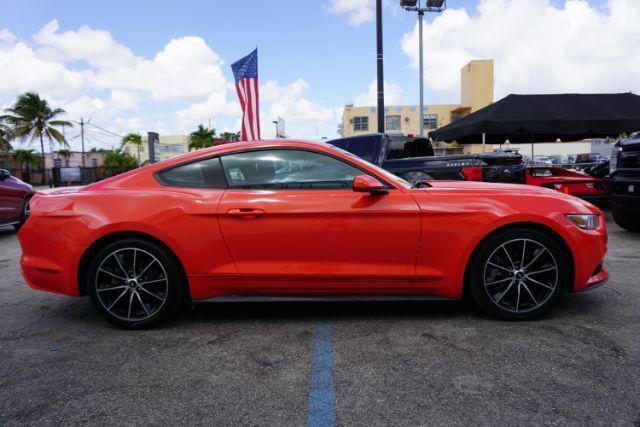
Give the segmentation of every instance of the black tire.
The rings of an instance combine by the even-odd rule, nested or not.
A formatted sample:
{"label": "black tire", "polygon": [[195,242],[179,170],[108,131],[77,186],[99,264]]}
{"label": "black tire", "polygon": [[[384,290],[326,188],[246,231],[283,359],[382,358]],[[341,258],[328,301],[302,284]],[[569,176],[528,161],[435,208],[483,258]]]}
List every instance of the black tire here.
{"label": "black tire", "polygon": [[413,183],[423,181],[432,180],[433,178],[432,176],[424,172],[418,171],[410,171],[412,172],[407,172],[403,174],[402,173],[402,178],[409,182]]}
{"label": "black tire", "polygon": [[628,231],[635,232],[640,232],[640,221],[639,217],[640,215],[631,213],[626,211],[615,208],[612,208],[612,215],[616,223],[622,228]]}
{"label": "black tire", "polygon": [[101,249],[92,260],[88,270],[86,288],[93,304],[104,318],[117,326],[128,329],[142,329],[154,326],[172,316],[185,300],[185,285],[183,277],[175,259],[162,247],[149,241],[131,238],[114,242]]}
{"label": "black tire", "polygon": [[[468,273],[469,286],[468,290],[475,303],[488,314],[504,319],[513,320],[521,320],[534,318],[549,310],[569,287],[571,263],[557,242],[546,233],[528,228],[517,228],[503,231],[491,237],[481,244],[470,263]],[[524,261],[520,261],[524,252]]]}
{"label": "black tire", "polygon": [[27,211],[28,204],[32,197],[33,196],[28,196],[30,197],[26,197],[23,203],[20,214],[19,221],[18,223],[14,225],[14,230],[19,231],[22,226],[25,222],[27,218],[26,209]]}

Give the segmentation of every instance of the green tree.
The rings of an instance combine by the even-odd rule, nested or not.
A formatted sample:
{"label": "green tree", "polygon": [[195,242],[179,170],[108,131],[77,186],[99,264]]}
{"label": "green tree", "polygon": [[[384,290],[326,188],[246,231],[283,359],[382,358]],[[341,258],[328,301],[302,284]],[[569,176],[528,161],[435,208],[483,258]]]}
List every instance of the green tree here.
{"label": "green tree", "polygon": [[143,144],[143,141],[141,135],[136,133],[129,133],[122,138],[122,144],[123,146],[127,144],[133,145],[137,146],[137,160],[139,166],[140,164],[140,149]]}
{"label": "green tree", "polygon": [[61,149],[55,152],[59,157],[61,157],[65,159],[65,166],[69,167],[69,160],[71,156],[71,151],[68,149]]}
{"label": "green tree", "polygon": [[26,167],[27,174],[25,181],[30,182],[31,174],[31,166],[40,166],[42,158],[32,149],[16,149],[13,155],[15,161],[20,165],[22,171]]}
{"label": "green tree", "polygon": [[12,151],[12,147],[10,143],[10,141],[12,138],[11,130],[6,126],[0,123],[0,151]]}
{"label": "green tree", "polygon": [[210,147],[214,145],[214,140],[216,136],[216,130],[214,129],[205,128],[201,123],[197,130],[193,132],[189,135],[189,140],[188,147],[189,151],[194,150]]}
{"label": "green tree", "polygon": [[230,132],[222,132],[220,135],[220,139],[218,140],[229,142],[236,141],[240,141],[241,135],[240,131],[236,133]]}
{"label": "green tree", "polygon": [[137,162],[135,158],[129,154],[122,151],[122,149],[117,149],[115,150],[107,150],[103,151],[105,156],[104,159],[103,166],[109,174],[114,175],[137,168]]}
{"label": "green tree", "polygon": [[[48,102],[36,93],[32,92],[27,92],[19,97],[13,106],[5,111],[9,114],[2,116],[2,120],[11,127],[11,131],[14,137],[32,141],[39,138],[42,158],[45,159],[44,148],[44,140],[47,139],[51,150],[57,144],[68,148],[68,144],[64,137],[57,128],[65,126],[73,127],[72,123],[68,121],[55,119],[66,112],[59,108],[51,108]],[[45,183],[45,174],[43,173],[43,183]]]}

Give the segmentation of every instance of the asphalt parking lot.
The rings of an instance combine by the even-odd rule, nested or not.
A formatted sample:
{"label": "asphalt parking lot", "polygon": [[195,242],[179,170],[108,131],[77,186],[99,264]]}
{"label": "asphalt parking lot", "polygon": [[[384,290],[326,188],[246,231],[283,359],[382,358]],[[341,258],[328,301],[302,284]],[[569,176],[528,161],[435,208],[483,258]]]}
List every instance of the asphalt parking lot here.
{"label": "asphalt parking lot", "polygon": [[554,311],[538,320],[516,323],[494,320],[463,304],[422,302],[304,303],[222,303],[199,305],[155,330],[130,332],[117,329],[101,319],[86,298],[78,299],[32,291],[21,279],[18,264],[20,249],[13,230],[0,230],[0,423],[184,424],[301,425],[335,421],[337,425],[498,424],[609,424],[640,425],[640,237],[619,229],[609,218],[610,243],[606,267],[612,276],[608,284],[594,291],[567,296]]}

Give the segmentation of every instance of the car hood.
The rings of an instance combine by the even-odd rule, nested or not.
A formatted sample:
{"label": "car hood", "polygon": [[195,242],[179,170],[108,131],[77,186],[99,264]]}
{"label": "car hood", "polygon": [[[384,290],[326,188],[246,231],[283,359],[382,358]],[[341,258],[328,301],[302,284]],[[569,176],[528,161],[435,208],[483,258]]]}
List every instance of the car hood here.
{"label": "car hood", "polygon": [[511,184],[493,183],[469,181],[429,181],[430,187],[424,187],[420,189],[427,193],[435,191],[450,191],[462,195],[467,195],[472,196],[477,195],[491,198],[495,200],[500,199],[505,200],[505,196],[509,199],[521,199],[525,197],[539,197],[556,200],[568,203],[577,208],[576,212],[578,212],[583,208],[593,212],[599,212],[599,209],[591,204],[579,198],[551,189],[543,187],[523,184]]}
{"label": "car hood", "polygon": [[12,188],[27,192],[34,192],[33,187],[29,184],[16,177],[12,176],[5,180],[0,182],[0,186],[3,186]]}

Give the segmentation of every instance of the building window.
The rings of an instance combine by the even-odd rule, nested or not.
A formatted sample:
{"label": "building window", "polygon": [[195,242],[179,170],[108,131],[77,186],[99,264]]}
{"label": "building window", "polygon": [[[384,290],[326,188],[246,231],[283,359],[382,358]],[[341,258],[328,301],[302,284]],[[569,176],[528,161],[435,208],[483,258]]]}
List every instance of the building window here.
{"label": "building window", "polygon": [[425,129],[437,129],[438,125],[438,115],[436,114],[426,114],[424,115],[423,124]]}
{"label": "building window", "polygon": [[354,131],[368,131],[369,128],[368,123],[368,117],[366,116],[363,116],[359,117],[354,117]]}
{"label": "building window", "polygon": [[401,130],[401,116],[399,115],[388,115],[390,116],[386,116],[386,129],[390,131],[397,131]]}
{"label": "building window", "polygon": [[94,168],[98,167],[98,159],[94,158],[92,160],[92,167],[94,167]]}
{"label": "building window", "polygon": [[58,158],[54,159],[54,166],[55,168],[59,168],[62,167],[62,160]]}

